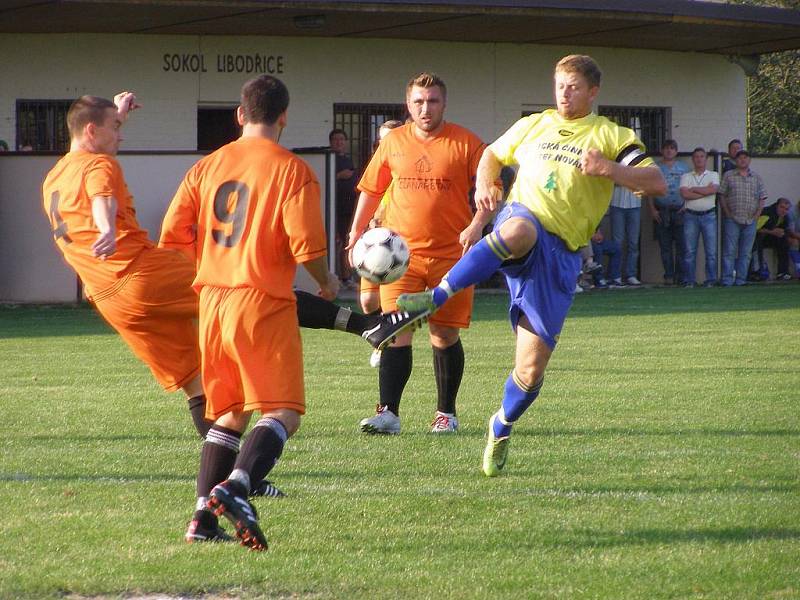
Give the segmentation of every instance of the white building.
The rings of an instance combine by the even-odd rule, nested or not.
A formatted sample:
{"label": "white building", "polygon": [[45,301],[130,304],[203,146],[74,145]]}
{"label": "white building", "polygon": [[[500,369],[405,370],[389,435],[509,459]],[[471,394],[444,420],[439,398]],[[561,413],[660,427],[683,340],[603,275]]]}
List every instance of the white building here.
{"label": "white building", "polygon": [[[123,150],[140,154],[171,151],[159,159],[166,174],[174,160],[183,168],[187,154],[215,147],[235,136],[232,113],[242,82],[263,71],[279,76],[290,89],[289,125],[281,141],[288,147],[326,147],[328,131],[335,126],[348,130],[356,162],[368,156],[377,126],[387,118],[402,115],[405,83],[415,72],[435,70],[448,84],[447,118],[471,128],[489,142],[521,116],[552,103],[552,67],[560,57],[577,52],[593,55],[605,72],[597,110],[635,128],[652,151],[666,138],[676,138],[684,151],[697,146],[724,149],[731,138],[746,138],[746,70],[755,67],[759,53],[800,47],[800,12],[695,1],[609,0],[463,2],[284,2],[187,0],[183,2],[119,0],[107,1],[70,0],[38,3],[11,0],[0,6],[0,136],[12,149],[30,145],[35,152],[64,152],[67,142],[64,116],[71,100],[85,93],[109,97],[123,89],[134,90],[145,107],[126,124]],[[153,173],[125,170],[139,209],[155,201],[154,222],[165,199],[142,196],[142,188],[153,191]],[[4,183],[17,167],[0,160],[0,217],[19,210]],[[0,300],[22,299],[6,289],[17,276],[0,246]],[[159,176],[167,202],[183,170]],[[34,197],[40,181],[28,185]],[[26,299],[49,299],[36,293]]]}

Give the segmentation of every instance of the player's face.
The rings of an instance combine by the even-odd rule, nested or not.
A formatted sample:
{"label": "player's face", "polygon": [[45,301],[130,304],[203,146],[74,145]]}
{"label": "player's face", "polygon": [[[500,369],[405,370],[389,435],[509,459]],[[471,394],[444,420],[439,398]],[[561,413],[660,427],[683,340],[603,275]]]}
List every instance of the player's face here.
{"label": "player's face", "polygon": [[437,86],[426,88],[417,86],[413,86],[407,96],[407,107],[410,115],[417,128],[425,132],[434,133],[442,126],[446,102],[441,89]]}
{"label": "player's face", "polygon": [[693,165],[696,171],[704,171],[706,167],[707,159],[706,153],[697,151],[692,154],[692,159]]}
{"label": "player's face", "polygon": [[116,109],[111,108],[107,108],[102,125],[94,125],[93,130],[92,144],[96,152],[112,155],[116,155],[120,144],[123,139],[121,132],[121,122],[118,117]]}
{"label": "player's face", "polygon": [[557,71],[554,76],[555,84],[555,95],[557,110],[560,116],[566,119],[577,119],[588,115],[591,111],[593,103],[599,91],[599,86],[590,86],[584,75],[576,72]]}

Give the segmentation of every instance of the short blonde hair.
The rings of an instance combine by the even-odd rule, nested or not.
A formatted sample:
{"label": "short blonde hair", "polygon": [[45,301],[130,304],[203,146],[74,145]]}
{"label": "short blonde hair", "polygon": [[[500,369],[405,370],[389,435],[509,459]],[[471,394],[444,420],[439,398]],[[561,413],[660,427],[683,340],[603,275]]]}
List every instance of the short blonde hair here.
{"label": "short blonde hair", "polygon": [[407,85],[406,92],[407,97],[409,95],[413,87],[429,88],[434,87],[439,87],[444,97],[446,97],[447,93],[446,85],[442,79],[434,73],[426,72],[422,72],[411,78]]}
{"label": "short blonde hair", "polygon": [[555,68],[555,72],[578,73],[586,79],[590,87],[599,87],[601,82],[602,73],[599,66],[593,58],[587,55],[580,55],[575,54],[566,56],[559,61]]}

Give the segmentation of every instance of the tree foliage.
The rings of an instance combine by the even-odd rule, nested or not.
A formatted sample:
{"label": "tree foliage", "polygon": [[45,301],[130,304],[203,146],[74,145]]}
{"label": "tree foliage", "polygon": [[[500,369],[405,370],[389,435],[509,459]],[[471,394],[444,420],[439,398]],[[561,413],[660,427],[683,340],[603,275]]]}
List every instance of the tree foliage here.
{"label": "tree foliage", "polygon": [[[749,129],[748,147],[756,153],[800,153],[800,83],[797,78],[800,71],[800,49],[782,52],[762,55],[757,73],[749,79],[748,93]],[[795,9],[800,11],[800,0],[729,0],[734,3]]]}

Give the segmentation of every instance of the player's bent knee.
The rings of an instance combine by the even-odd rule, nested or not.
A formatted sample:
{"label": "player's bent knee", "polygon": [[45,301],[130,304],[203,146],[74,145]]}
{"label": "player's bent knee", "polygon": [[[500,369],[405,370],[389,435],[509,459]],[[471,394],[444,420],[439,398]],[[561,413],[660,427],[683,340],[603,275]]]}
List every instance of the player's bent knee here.
{"label": "player's bent knee", "polygon": [[432,347],[433,346],[440,349],[445,349],[458,342],[460,329],[456,328],[443,326],[431,323],[429,325],[429,335]]}
{"label": "player's bent knee", "polygon": [[262,417],[270,417],[276,419],[282,423],[289,437],[298,431],[301,421],[301,415],[296,411],[289,409],[277,409],[275,410],[262,413]]}
{"label": "player's bent knee", "polygon": [[535,225],[530,221],[526,219],[517,217],[510,218],[501,225],[499,232],[505,243],[511,251],[513,258],[518,258],[523,256],[529,252],[535,244],[537,239],[537,231]]}

